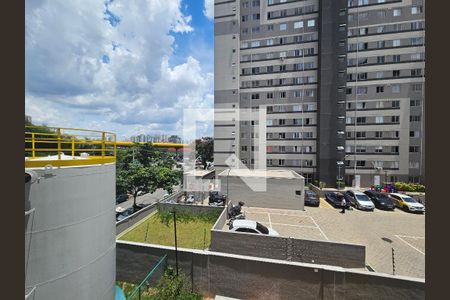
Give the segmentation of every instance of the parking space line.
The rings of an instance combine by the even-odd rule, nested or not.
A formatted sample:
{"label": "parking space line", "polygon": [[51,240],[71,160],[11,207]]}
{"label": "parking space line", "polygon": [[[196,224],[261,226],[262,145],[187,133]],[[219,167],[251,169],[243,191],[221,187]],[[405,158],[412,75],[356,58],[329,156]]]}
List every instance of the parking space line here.
{"label": "parking space line", "polygon": [[311,216],[309,216],[316,226],[320,231],[322,235],[327,239],[325,240],[329,240],[328,238],[320,227],[316,222]]}
{"label": "parking space line", "polygon": [[425,239],[425,237],[413,236],[401,235],[397,235],[395,236],[402,237],[416,239]]}
{"label": "parking space line", "polygon": [[[395,236],[408,245],[420,253],[424,255],[426,254],[420,250],[403,239],[398,235],[395,235]],[[405,237],[404,235],[403,237]]]}
{"label": "parking space line", "polygon": [[271,229],[272,227],[271,218],[270,217],[270,213],[268,213],[267,212],[270,226]]}
{"label": "parking space line", "polygon": [[320,229],[316,226],[302,225],[287,224],[283,223],[282,223],[270,223],[273,224],[278,225],[289,226],[298,227],[309,228]]}

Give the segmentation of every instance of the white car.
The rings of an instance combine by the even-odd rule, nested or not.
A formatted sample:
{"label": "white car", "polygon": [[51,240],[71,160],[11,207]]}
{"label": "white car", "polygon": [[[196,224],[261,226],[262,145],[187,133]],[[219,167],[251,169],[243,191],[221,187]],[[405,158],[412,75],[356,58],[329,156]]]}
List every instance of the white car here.
{"label": "white car", "polygon": [[230,222],[230,228],[229,226],[230,231],[261,234],[272,236],[279,236],[279,233],[274,230],[275,229],[268,228],[258,222],[250,220],[243,220],[237,219]]}
{"label": "white car", "polygon": [[194,196],[195,195],[190,194],[186,200],[186,203],[189,204],[190,204],[194,203],[194,199],[195,201]]}
{"label": "white car", "polygon": [[393,201],[396,206],[410,212],[418,212],[422,213],[425,212],[425,206],[420,203],[411,197],[407,195],[398,193],[391,193],[389,196]]}

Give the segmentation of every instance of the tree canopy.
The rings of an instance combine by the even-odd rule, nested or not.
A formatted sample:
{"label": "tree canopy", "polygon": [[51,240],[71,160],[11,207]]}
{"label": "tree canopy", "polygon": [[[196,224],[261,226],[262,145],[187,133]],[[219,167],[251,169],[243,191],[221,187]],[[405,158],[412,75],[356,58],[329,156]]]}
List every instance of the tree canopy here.
{"label": "tree canopy", "polygon": [[165,190],[170,194],[173,190],[173,186],[181,182],[182,175],[180,171],[174,169],[175,161],[169,152],[162,150],[158,150],[149,143],[145,144],[137,144],[132,147],[125,149],[119,149],[117,152],[116,190],[118,194],[123,193],[129,193],[133,195],[134,201],[134,206],[136,206],[136,198],[139,192],[148,193],[152,193],[161,188]]}

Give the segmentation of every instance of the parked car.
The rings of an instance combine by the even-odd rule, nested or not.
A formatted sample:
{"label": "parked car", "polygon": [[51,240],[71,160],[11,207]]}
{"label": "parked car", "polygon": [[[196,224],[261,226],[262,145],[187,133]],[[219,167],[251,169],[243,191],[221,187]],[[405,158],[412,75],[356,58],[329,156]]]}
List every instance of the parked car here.
{"label": "parked car", "polygon": [[243,219],[237,219],[230,222],[229,227],[230,231],[240,232],[251,233],[267,235],[272,236],[279,236],[279,233],[274,230],[275,229],[268,228],[260,223],[255,221]]}
{"label": "parked car", "polygon": [[344,195],[344,196],[349,203],[353,206],[361,210],[366,210],[373,211],[375,207],[374,203],[373,203],[367,195],[363,193],[362,192],[349,190]]}
{"label": "parked car", "polygon": [[393,201],[396,207],[403,209],[409,212],[415,212],[424,213],[425,211],[425,206],[421,204],[415,200],[411,197],[407,195],[396,193],[391,193],[389,196]]}
{"label": "parked car", "polygon": [[120,213],[118,214],[120,215],[116,216],[116,220],[117,222],[122,220],[134,213],[134,209],[131,207],[127,209]]}
{"label": "parked car", "polygon": [[194,195],[190,194],[190,196],[189,194],[186,200],[186,204],[193,204],[195,200]]}
{"label": "parked car", "polygon": [[318,207],[320,203],[319,197],[317,195],[314,191],[310,190],[305,190],[305,194],[304,201],[305,205],[311,206],[315,206]]}
{"label": "parked car", "polygon": [[[327,192],[326,194],[325,192],[325,197],[326,201],[334,207],[337,208],[342,208],[341,203],[344,196],[342,193],[334,192]],[[346,209],[348,209],[350,208],[350,204],[347,200],[346,202]]]}
{"label": "parked car", "polygon": [[395,205],[391,199],[387,194],[370,190],[363,192],[371,199],[374,204],[376,208],[380,209],[389,210],[394,210],[395,206]]}
{"label": "parked car", "polygon": [[118,204],[124,202],[128,200],[128,194],[120,194],[116,196],[116,204]]}
{"label": "parked car", "polygon": [[219,202],[225,203],[226,197],[225,195],[220,195],[218,191],[210,191],[209,194],[209,204],[216,203],[221,203]]}

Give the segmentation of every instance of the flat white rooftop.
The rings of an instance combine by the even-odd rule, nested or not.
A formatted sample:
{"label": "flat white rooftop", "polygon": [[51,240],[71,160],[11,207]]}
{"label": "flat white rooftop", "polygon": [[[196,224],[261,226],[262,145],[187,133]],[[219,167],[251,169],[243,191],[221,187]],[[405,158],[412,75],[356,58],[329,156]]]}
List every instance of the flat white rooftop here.
{"label": "flat white rooftop", "polygon": [[210,170],[198,169],[194,169],[196,170],[192,170],[185,172],[184,171],[184,175],[194,176],[199,177],[203,177],[215,171],[216,170]]}
{"label": "flat white rooftop", "polygon": [[287,169],[274,170],[252,169],[254,170],[246,169],[227,169],[223,171],[217,176],[226,176],[249,177],[255,177],[276,178],[280,178],[293,179],[304,178],[294,171]]}

